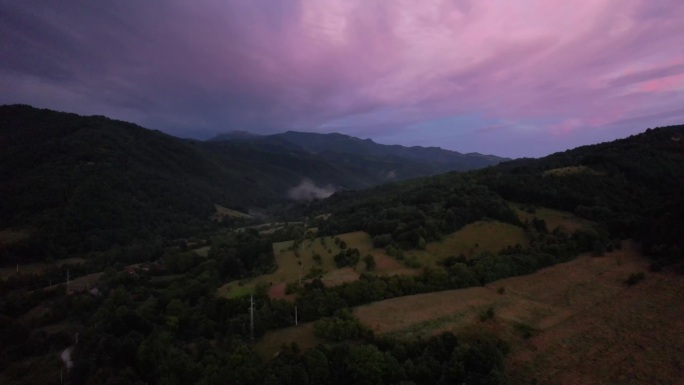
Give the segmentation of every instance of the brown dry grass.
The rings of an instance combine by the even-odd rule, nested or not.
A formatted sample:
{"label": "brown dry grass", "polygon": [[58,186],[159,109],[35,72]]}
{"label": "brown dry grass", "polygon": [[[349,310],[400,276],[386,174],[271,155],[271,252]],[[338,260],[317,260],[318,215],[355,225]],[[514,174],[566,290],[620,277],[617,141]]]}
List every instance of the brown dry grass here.
{"label": "brown dry grass", "polygon": [[[601,262],[609,262],[610,258],[592,258],[590,266],[596,274],[595,280],[581,272],[574,273],[578,281],[586,283],[582,290],[575,290],[569,296],[570,302],[562,306],[562,299],[557,290],[546,297],[549,303],[561,303],[556,307],[570,309],[574,311],[569,316],[540,324],[543,332],[520,345],[508,360],[512,377],[515,384],[525,384],[534,378],[538,383],[553,384],[681,384],[684,375],[684,338],[681,333],[684,328],[684,278],[674,274],[648,274],[647,279],[634,286],[628,287],[622,283],[630,273],[644,270],[646,264],[633,249],[613,253],[614,267],[601,271]],[[530,286],[517,282],[511,282],[524,292],[534,295],[539,294],[544,288]]]}
{"label": "brown dry grass", "polygon": [[[632,273],[646,270],[648,262],[639,255],[638,248],[634,243],[624,241],[622,250],[609,253],[603,257],[581,256],[574,260],[541,270],[533,274],[496,281],[486,286],[396,298],[359,307],[353,312],[361,321],[377,332],[416,336],[430,335],[445,331],[456,332],[461,339],[502,338],[512,343],[512,352],[507,359],[507,365],[513,384],[542,384],[559,385],[590,384],[681,384],[684,377],[684,297],[684,277],[670,273],[648,274],[645,280],[631,287],[623,282]],[[272,331],[258,343],[270,346],[266,351],[274,353],[281,344],[295,341],[304,347],[315,345],[313,331],[302,324],[299,331]],[[479,316],[491,306],[495,311],[495,319],[482,322]],[[522,335],[520,325],[537,334],[527,339]],[[497,294],[500,288],[504,289],[504,294]]]}
{"label": "brown dry grass", "polygon": [[[533,383],[557,385],[586,384],[679,384],[684,376],[684,328],[684,277],[672,274],[648,274],[646,280],[634,286],[628,286],[623,282],[632,273],[646,270],[648,262],[639,255],[637,246],[626,241],[623,249],[598,258],[584,255],[572,261],[541,270],[533,274],[501,280],[482,287],[402,297],[358,307],[354,313],[367,325],[377,332],[407,335],[429,335],[445,331],[453,331],[460,335],[473,336],[494,334],[512,343],[513,351],[506,361],[514,384],[528,384]],[[495,310],[495,320],[482,322],[478,316],[490,306]],[[521,333],[521,326],[539,334],[525,340]],[[500,288],[504,288],[504,294],[496,294]]]}
{"label": "brown dry grass", "polygon": [[253,349],[264,359],[271,359],[280,351],[282,346],[296,342],[302,351],[313,348],[324,341],[315,337],[313,323],[300,324],[300,325],[274,331],[268,332],[262,337],[255,341],[252,345]]}
{"label": "brown dry grass", "polygon": [[446,320],[452,320],[460,321],[470,318],[470,313],[488,304],[497,299],[497,294],[483,287],[475,287],[466,289],[414,295],[396,298],[360,306],[354,310],[354,315],[374,331],[378,333],[394,332],[413,327],[420,324],[429,323],[434,327],[435,321],[441,325]]}

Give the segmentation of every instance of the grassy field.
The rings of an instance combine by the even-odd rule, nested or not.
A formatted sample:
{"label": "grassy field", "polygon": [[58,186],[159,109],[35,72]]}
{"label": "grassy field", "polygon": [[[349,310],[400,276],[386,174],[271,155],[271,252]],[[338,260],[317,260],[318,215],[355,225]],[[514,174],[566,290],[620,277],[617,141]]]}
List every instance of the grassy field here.
{"label": "grassy field", "polygon": [[469,258],[474,257],[483,252],[488,252],[495,253],[509,246],[513,246],[517,244],[524,246],[529,245],[529,238],[523,229],[514,225],[497,221],[478,221],[468,225],[453,233],[444,237],[443,241],[437,242],[432,242],[427,245],[426,251],[438,260],[451,256],[457,256],[462,254]]}
{"label": "grassy field", "polygon": [[252,346],[255,351],[265,359],[270,359],[279,351],[284,344],[289,344],[295,341],[302,350],[307,350],[315,347],[323,341],[315,337],[313,323],[306,323],[275,331],[268,332],[261,338],[255,341]]}
{"label": "grassy field", "polygon": [[577,217],[571,213],[547,208],[539,207],[536,208],[534,213],[529,213],[523,209],[523,205],[517,204],[513,204],[517,214],[521,221],[531,221],[535,218],[544,220],[546,222],[548,230],[552,231],[559,226],[562,230],[569,233],[573,233],[578,230],[592,227],[594,223],[590,221]]}
{"label": "grassy field", "polygon": [[[628,244],[627,250],[616,251],[600,258],[583,255],[572,261],[541,270],[529,275],[505,279],[490,283],[484,287],[478,287],[402,297],[374,303],[357,308],[354,313],[366,324],[378,333],[395,332],[432,320],[448,316],[461,315],[460,319],[476,319],[479,311],[487,307],[493,307],[498,319],[515,324],[523,323],[537,329],[548,329],[628,289],[624,282],[631,272],[645,271],[648,263],[638,257],[633,245]],[[433,331],[426,327],[425,332],[429,334]],[[503,294],[498,293],[503,288]]]}
{"label": "grassy field", "polygon": [[[648,262],[639,256],[636,245],[626,243],[625,248],[602,257],[582,256],[572,261],[541,270],[533,274],[501,280],[482,287],[397,298],[360,307],[355,310],[355,315],[376,332],[418,336],[432,335],[444,331],[478,333],[487,329],[496,329],[499,336],[512,342],[513,352],[507,360],[514,384],[529,384],[532,379],[541,384],[585,384],[630,383],[638,384],[673,383],[671,379],[684,378],[684,339],[680,332],[684,327],[684,278],[674,274],[648,274],[646,280],[634,286],[627,286],[624,282],[630,274],[647,270]],[[494,319],[483,323],[480,317],[490,306],[494,311]]]}
{"label": "grassy field", "polygon": [[193,252],[201,257],[207,258],[209,251],[211,248],[211,246],[204,246],[199,248],[191,250]]}
{"label": "grassy field", "polygon": [[[305,280],[313,268],[320,269],[320,279],[328,286],[338,285],[347,282],[357,280],[361,272],[366,270],[365,265],[362,260],[356,267],[337,268],[333,257],[342,250],[335,242],[335,237],[345,242],[348,248],[355,248],[359,250],[361,258],[370,253],[376,261],[376,267],[374,271],[379,274],[394,274],[415,273],[415,269],[409,269],[391,257],[387,256],[382,249],[374,249],[369,235],[364,232],[353,232],[330,237],[323,237],[304,240],[296,250],[292,250],[293,241],[278,242],[273,244],[273,251],[278,269],[273,273],[246,280],[229,282],[219,289],[219,294],[229,297],[236,297],[247,295],[254,290],[257,284],[262,283],[269,286],[269,294],[273,297],[280,298],[284,297],[286,283],[299,281],[300,277]],[[314,259],[314,255],[320,255],[320,263]]]}
{"label": "grassy field", "polygon": [[548,170],[543,173],[544,176],[566,176],[576,174],[586,174],[601,175],[603,174],[586,166],[568,166],[570,167],[565,167]]}
{"label": "grassy field", "polygon": [[248,219],[252,218],[252,216],[242,212],[224,207],[217,204],[214,204],[216,211],[212,216],[212,220],[219,221],[226,217],[233,218],[244,219]]}
{"label": "grassy field", "polygon": [[[273,243],[273,251],[278,268],[274,273],[261,276],[248,280],[230,282],[219,288],[219,294],[228,297],[236,297],[246,295],[253,291],[257,284],[262,283],[270,286],[269,294],[275,298],[285,298],[285,284],[306,278],[312,268],[321,269],[320,278],[328,287],[356,280],[362,272],[367,270],[362,260],[357,266],[340,269],[335,265],[334,256],[341,251],[334,238],[344,241],[348,248],[358,248],[362,258],[370,253],[375,260],[376,266],[373,272],[377,274],[394,275],[414,275],[420,273],[420,268],[409,268],[402,262],[387,255],[383,249],[373,248],[371,236],[364,232],[353,232],[330,237],[323,237],[304,240],[296,250],[292,250],[293,241]],[[443,241],[430,243],[426,246],[426,250],[414,250],[405,252],[406,257],[413,259],[421,266],[434,266],[439,261],[449,256],[463,254],[471,258],[483,252],[497,252],[506,247],[518,244],[524,246],[529,243],[529,239],[522,228],[498,221],[479,221],[466,226],[458,231],[444,237]],[[313,259],[316,254],[322,258],[320,263]]]}
{"label": "grassy field", "polygon": [[[633,384],[674,384],[684,376],[684,339],[684,277],[671,273],[648,274],[645,280],[633,286],[626,285],[625,281],[631,273],[647,271],[648,261],[639,255],[637,246],[630,242],[624,242],[623,249],[598,257],[583,255],[572,261],[544,269],[533,274],[496,281],[486,286],[396,298],[358,307],[353,312],[361,321],[377,333],[391,333],[409,338],[451,331],[466,339],[490,335],[507,340],[513,348],[506,361],[513,384],[588,384],[624,383]],[[267,334],[258,345],[264,347],[263,354],[273,354],[280,345],[295,341],[305,346],[313,346],[313,334],[307,334],[307,325],[300,325],[298,332],[275,331]],[[490,307],[495,317],[483,321],[482,316]]]}

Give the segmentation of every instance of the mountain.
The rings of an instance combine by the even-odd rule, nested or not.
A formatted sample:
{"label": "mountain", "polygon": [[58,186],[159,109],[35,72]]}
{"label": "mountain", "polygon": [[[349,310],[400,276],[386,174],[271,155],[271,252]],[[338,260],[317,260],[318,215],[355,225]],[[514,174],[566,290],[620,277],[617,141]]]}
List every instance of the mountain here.
{"label": "mountain", "polygon": [[[201,142],[181,139],[129,123],[98,116],[87,117],[21,105],[0,106],[0,197],[0,229],[29,236],[22,254],[38,256],[66,256],[74,253],[103,250],[153,239],[161,240],[185,237],[206,228],[216,204],[244,211],[287,201],[291,198],[325,197],[334,191],[366,188],[388,180],[433,174],[440,168],[428,166],[428,162],[393,156],[360,155],[358,151],[354,160],[326,148],[325,155],[311,151],[312,144],[296,144],[290,135],[259,137],[242,132],[230,135],[231,140]],[[355,142],[356,138],[344,137],[345,142]]]}
{"label": "mountain", "polygon": [[265,136],[250,135],[243,132],[218,135],[211,142],[224,141],[242,142],[249,141],[256,146],[291,146],[291,151],[302,151],[352,169],[361,174],[372,173],[372,178],[391,180],[399,180],[442,173],[450,171],[465,171],[494,165],[510,159],[476,153],[462,154],[458,152],[432,147],[389,145],[378,144],[369,139],[362,139],[337,133],[323,134],[288,131],[284,133]]}
{"label": "mountain", "polygon": [[684,185],[684,126],[672,126],[648,130],[644,133],[615,141],[577,148],[538,159],[518,159],[487,168],[466,173],[451,173],[358,191],[337,193],[325,201],[308,205],[312,215],[331,213],[333,219],[318,223],[319,231],[332,234],[362,230],[407,249],[418,248],[422,242],[437,241],[443,236],[473,221],[489,218],[515,223],[516,219],[511,210],[511,202],[526,204],[530,207],[547,207],[571,212],[578,216],[598,223],[600,231],[590,236],[598,252],[613,240],[631,238],[641,242],[644,252],[655,260],[656,264],[666,264],[684,260]]}

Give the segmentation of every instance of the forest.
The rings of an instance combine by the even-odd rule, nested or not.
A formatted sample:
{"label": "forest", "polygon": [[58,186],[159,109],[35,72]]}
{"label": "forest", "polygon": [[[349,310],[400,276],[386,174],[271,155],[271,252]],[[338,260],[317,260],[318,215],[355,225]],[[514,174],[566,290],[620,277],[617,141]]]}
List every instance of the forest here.
{"label": "forest", "polygon": [[[684,205],[684,152],[682,142],[672,138],[684,136],[684,126],[650,129],[646,133],[608,143],[582,147],[539,159],[520,159],[484,169],[389,183],[363,190],[338,192],[327,199],[272,206],[268,221],[291,224],[263,232],[254,227],[266,219],[233,219],[215,223],[208,219],[211,209],[195,197],[215,194],[214,186],[166,189],[163,177],[156,183],[143,172],[97,171],[75,190],[81,203],[55,215],[48,209],[69,184],[35,195],[35,202],[17,191],[3,191],[3,195],[13,196],[12,207],[41,207],[47,210],[42,218],[29,220],[46,239],[30,238],[1,247],[3,265],[13,266],[21,255],[44,253],[53,262],[69,257],[83,258],[80,262],[55,265],[39,273],[11,274],[0,280],[0,362],[2,383],[57,383],[60,364],[55,357],[44,371],[25,372],[33,360],[40,362],[48,351],[52,358],[73,345],[73,366],[68,372],[68,384],[350,384],[508,384],[504,361],[510,347],[502,339],[463,340],[450,332],[419,339],[375,334],[356,319],[351,311],[358,306],[397,297],[484,285],[504,278],[523,275],[572,259],[581,253],[601,255],[618,247],[622,239],[635,239],[650,259],[652,272],[667,268],[681,269],[683,259]],[[334,259],[339,267],[355,266],[362,261],[368,268],[356,280],[328,287],[316,276],[291,287],[291,299],[271,298],[268,285],[258,285],[251,296],[225,297],[216,292],[225,282],[238,281],[276,270],[272,244],[290,239],[297,243],[316,236],[329,236],[361,230],[371,235],[374,247],[408,265],[407,252],[419,250],[476,221],[500,221],[523,229],[530,240],[529,245],[513,245],[497,252],[482,252],[475,259],[456,254],[440,260],[436,266],[422,266],[415,275],[387,275],[372,273],[375,261],[346,247]],[[325,341],[312,349],[303,350],[295,343],[283,347],[275,357],[261,357],[251,345],[269,331],[291,327],[296,322],[312,322],[317,336]],[[516,213],[514,203],[533,213],[538,206],[567,211],[594,224],[591,228],[568,233],[541,220],[523,221]],[[100,272],[95,291],[68,292],[63,279],[68,269],[73,278]],[[122,202],[105,187],[117,185],[134,195]],[[140,193],[157,198],[157,207],[136,206]],[[200,167],[186,147],[188,161],[177,167]],[[190,170],[182,171],[212,177],[214,170]],[[131,232],[111,231],[103,221]],[[21,209],[6,212],[21,220]],[[47,173],[61,173],[57,163]],[[156,216],[156,223],[139,217]],[[71,325],[67,328],[50,329],[55,325]],[[39,308],[40,315],[26,318]]]}

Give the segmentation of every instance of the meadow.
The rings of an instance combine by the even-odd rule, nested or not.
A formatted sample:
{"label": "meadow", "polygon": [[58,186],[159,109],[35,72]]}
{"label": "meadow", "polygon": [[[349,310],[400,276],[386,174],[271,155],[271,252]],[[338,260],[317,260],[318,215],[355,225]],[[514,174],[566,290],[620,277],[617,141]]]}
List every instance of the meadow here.
{"label": "meadow", "polygon": [[567,233],[573,233],[578,230],[587,229],[593,226],[594,223],[585,219],[579,218],[573,214],[568,212],[541,207],[535,207],[532,213],[525,209],[525,205],[513,203],[513,206],[520,220],[524,222],[530,222],[534,219],[545,220],[548,231],[552,231],[558,228]]}
{"label": "meadow", "polygon": [[[444,237],[441,241],[428,243],[424,250],[413,250],[405,251],[403,260],[388,256],[384,249],[374,248],[372,239],[368,233],[358,231],[334,236],[305,238],[293,249],[294,241],[286,241],[273,244],[273,252],[278,269],[272,273],[252,278],[229,282],[218,289],[219,295],[234,298],[253,293],[257,285],[268,285],[269,295],[274,298],[294,298],[286,295],[286,285],[317,277],[321,279],[326,286],[333,286],[358,279],[361,273],[368,271],[363,261],[363,256],[372,255],[376,265],[371,273],[389,275],[418,275],[423,267],[437,266],[446,257],[463,255],[467,258],[473,258],[483,253],[497,253],[507,247],[518,245],[525,247],[530,244],[530,237],[522,227],[494,220],[485,220],[472,223]],[[580,219],[569,213],[539,207],[533,215],[516,206],[518,214],[523,221],[535,218],[544,219],[550,228],[561,227],[566,231],[571,232],[590,226],[591,222]],[[342,250],[339,241],[344,241],[346,248],[358,249],[362,260],[355,266],[338,268],[333,257]]]}
{"label": "meadow", "polygon": [[362,272],[367,271],[365,264],[362,260],[356,266],[339,268],[335,263],[334,256],[342,250],[340,246],[341,242],[345,243],[345,250],[351,248],[358,249],[362,259],[368,254],[372,255],[376,263],[373,272],[379,274],[411,274],[415,270],[406,268],[402,263],[389,256],[381,249],[373,248],[372,240],[366,232],[353,232],[340,235],[305,239],[298,246],[293,249],[294,241],[277,242],[273,244],[273,251],[278,268],[275,272],[248,279],[230,282],[219,288],[219,294],[230,298],[248,295],[260,284],[268,286],[270,296],[276,298],[286,298],[285,288],[288,283],[295,283],[316,277],[320,278],[326,286],[334,286],[347,282],[357,280]]}
{"label": "meadow", "polygon": [[[648,261],[641,256],[635,243],[624,241],[622,249],[598,257],[582,255],[571,261],[540,270],[532,274],[495,281],[485,286],[400,297],[357,307],[353,314],[376,333],[393,335],[410,339],[431,336],[448,330],[464,338],[492,338],[505,340],[512,347],[507,362],[513,384],[529,384],[531,380],[546,384],[667,383],[667,379],[681,378],[684,373],[684,360],[676,359],[684,350],[684,339],[680,332],[684,327],[684,305],[680,302],[684,291],[684,278],[674,273],[648,274],[645,280],[633,286],[626,284],[627,278],[634,273],[648,271]],[[273,355],[282,344],[301,341],[308,347],[316,344],[310,324],[303,324],[298,332],[292,330],[268,332],[255,346],[263,355]]]}

